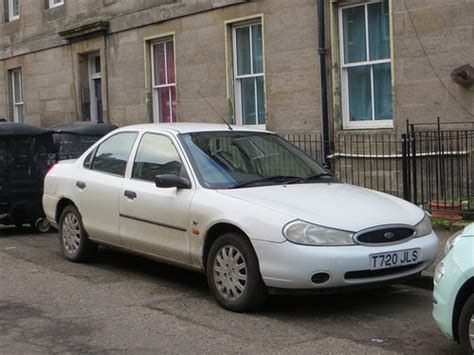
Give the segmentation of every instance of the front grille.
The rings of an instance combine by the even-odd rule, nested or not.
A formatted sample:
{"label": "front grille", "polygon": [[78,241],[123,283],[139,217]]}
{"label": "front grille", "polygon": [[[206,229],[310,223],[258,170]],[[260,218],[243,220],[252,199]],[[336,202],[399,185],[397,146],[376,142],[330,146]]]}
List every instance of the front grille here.
{"label": "front grille", "polygon": [[391,275],[405,272],[414,269],[418,268],[422,263],[421,261],[420,263],[391,268],[376,270],[371,270],[353,271],[345,273],[345,279],[358,279],[371,278]]}
{"label": "front grille", "polygon": [[363,231],[355,235],[355,240],[360,244],[380,244],[395,243],[400,242],[413,237],[415,233],[414,229],[407,227],[393,227],[389,228],[384,228],[373,230]]}

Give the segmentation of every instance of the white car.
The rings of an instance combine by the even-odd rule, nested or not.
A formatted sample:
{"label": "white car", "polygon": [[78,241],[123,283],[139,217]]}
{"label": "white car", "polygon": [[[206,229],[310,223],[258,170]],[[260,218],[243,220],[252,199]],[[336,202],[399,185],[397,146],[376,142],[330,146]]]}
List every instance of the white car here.
{"label": "white car", "polygon": [[246,311],[262,305],[268,293],[294,290],[301,291],[316,291],[392,283],[418,274],[432,263],[437,255],[438,239],[432,230],[430,217],[418,207],[396,197],[342,183],[299,149],[271,132],[223,125],[182,123],[178,124],[149,124],[125,127],[112,132],[94,145],[77,160],[61,162],[52,168],[46,177],[43,201],[44,209],[49,221],[59,229],[62,251],[67,259],[77,262],[86,260],[94,254],[98,244],[114,247],[168,263],[206,273],[210,289],[219,303],[229,310]]}

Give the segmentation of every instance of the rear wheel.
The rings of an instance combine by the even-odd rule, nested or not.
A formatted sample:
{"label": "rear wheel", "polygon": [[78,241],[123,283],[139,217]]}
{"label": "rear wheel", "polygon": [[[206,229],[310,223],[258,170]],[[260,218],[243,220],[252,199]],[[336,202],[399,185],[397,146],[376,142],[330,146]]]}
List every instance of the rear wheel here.
{"label": "rear wheel", "polygon": [[86,232],[83,227],[81,215],[75,206],[70,205],[64,209],[61,215],[59,226],[59,233],[61,248],[66,259],[75,262],[82,262],[91,259],[94,255],[97,249],[97,244],[90,241]]}
{"label": "rear wheel", "polygon": [[262,280],[259,268],[258,260],[254,250],[249,240],[244,236],[234,233],[226,233],[217,239],[212,246],[210,250],[207,262],[207,278],[209,286],[217,302],[227,309],[236,312],[244,312],[256,309],[260,307],[265,303],[267,296],[267,289]]}
{"label": "rear wheel", "polygon": [[459,323],[459,337],[460,343],[463,349],[463,353],[468,354],[474,354],[474,295],[471,295],[462,308]]}
{"label": "rear wheel", "polygon": [[44,218],[39,218],[35,223],[34,228],[37,232],[42,233],[47,233],[50,231],[51,227],[51,226],[47,218],[43,217]]}

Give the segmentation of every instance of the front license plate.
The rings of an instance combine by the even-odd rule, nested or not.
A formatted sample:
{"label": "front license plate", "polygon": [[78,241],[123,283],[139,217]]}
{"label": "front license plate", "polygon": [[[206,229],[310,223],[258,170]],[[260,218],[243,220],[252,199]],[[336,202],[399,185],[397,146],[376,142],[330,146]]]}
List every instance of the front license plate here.
{"label": "front license plate", "polygon": [[406,250],[383,253],[373,254],[369,256],[370,266],[370,270],[384,269],[394,267],[404,266],[406,265],[415,264],[419,261],[420,255],[420,248],[416,249],[410,249]]}

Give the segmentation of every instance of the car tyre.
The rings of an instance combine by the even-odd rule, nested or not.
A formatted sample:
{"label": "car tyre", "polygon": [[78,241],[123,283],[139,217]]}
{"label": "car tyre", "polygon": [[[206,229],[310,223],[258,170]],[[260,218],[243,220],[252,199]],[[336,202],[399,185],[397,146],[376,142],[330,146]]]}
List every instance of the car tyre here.
{"label": "car tyre", "polygon": [[45,216],[37,220],[34,225],[34,230],[37,232],[42,234],[47,233],[51,230],[51,225]]}
{"label": "car tyre", "polygon": [[82,262],[90,260],[95,254],[97,250],[97,244],[91,241],[90,240],[83,226],[81,215],[75,206],[71,205],[65,208],[62,213],[59,224],[59,233],[61,248],[65,258],[73,262]]}
{"label": "car tyre", "polygon": [[261,277],[258,260],[255,252],[250,242],[245,236],[235,233],[225,233],[216,240],[211,247],[207,260],[207,278],[209,287],[218,303],[228,310],[236,312],[245,312],[257,309],[265,303],[268,293],[267,289]]}
{"label": "car tyre", "polygon": [[474,339],[471,340],[469,333],[474,334],[474,295],[471,295],[466,302],[463,307],[460,314],[458,334],[459,334],[459,340],[464,354],[474,354]]}

